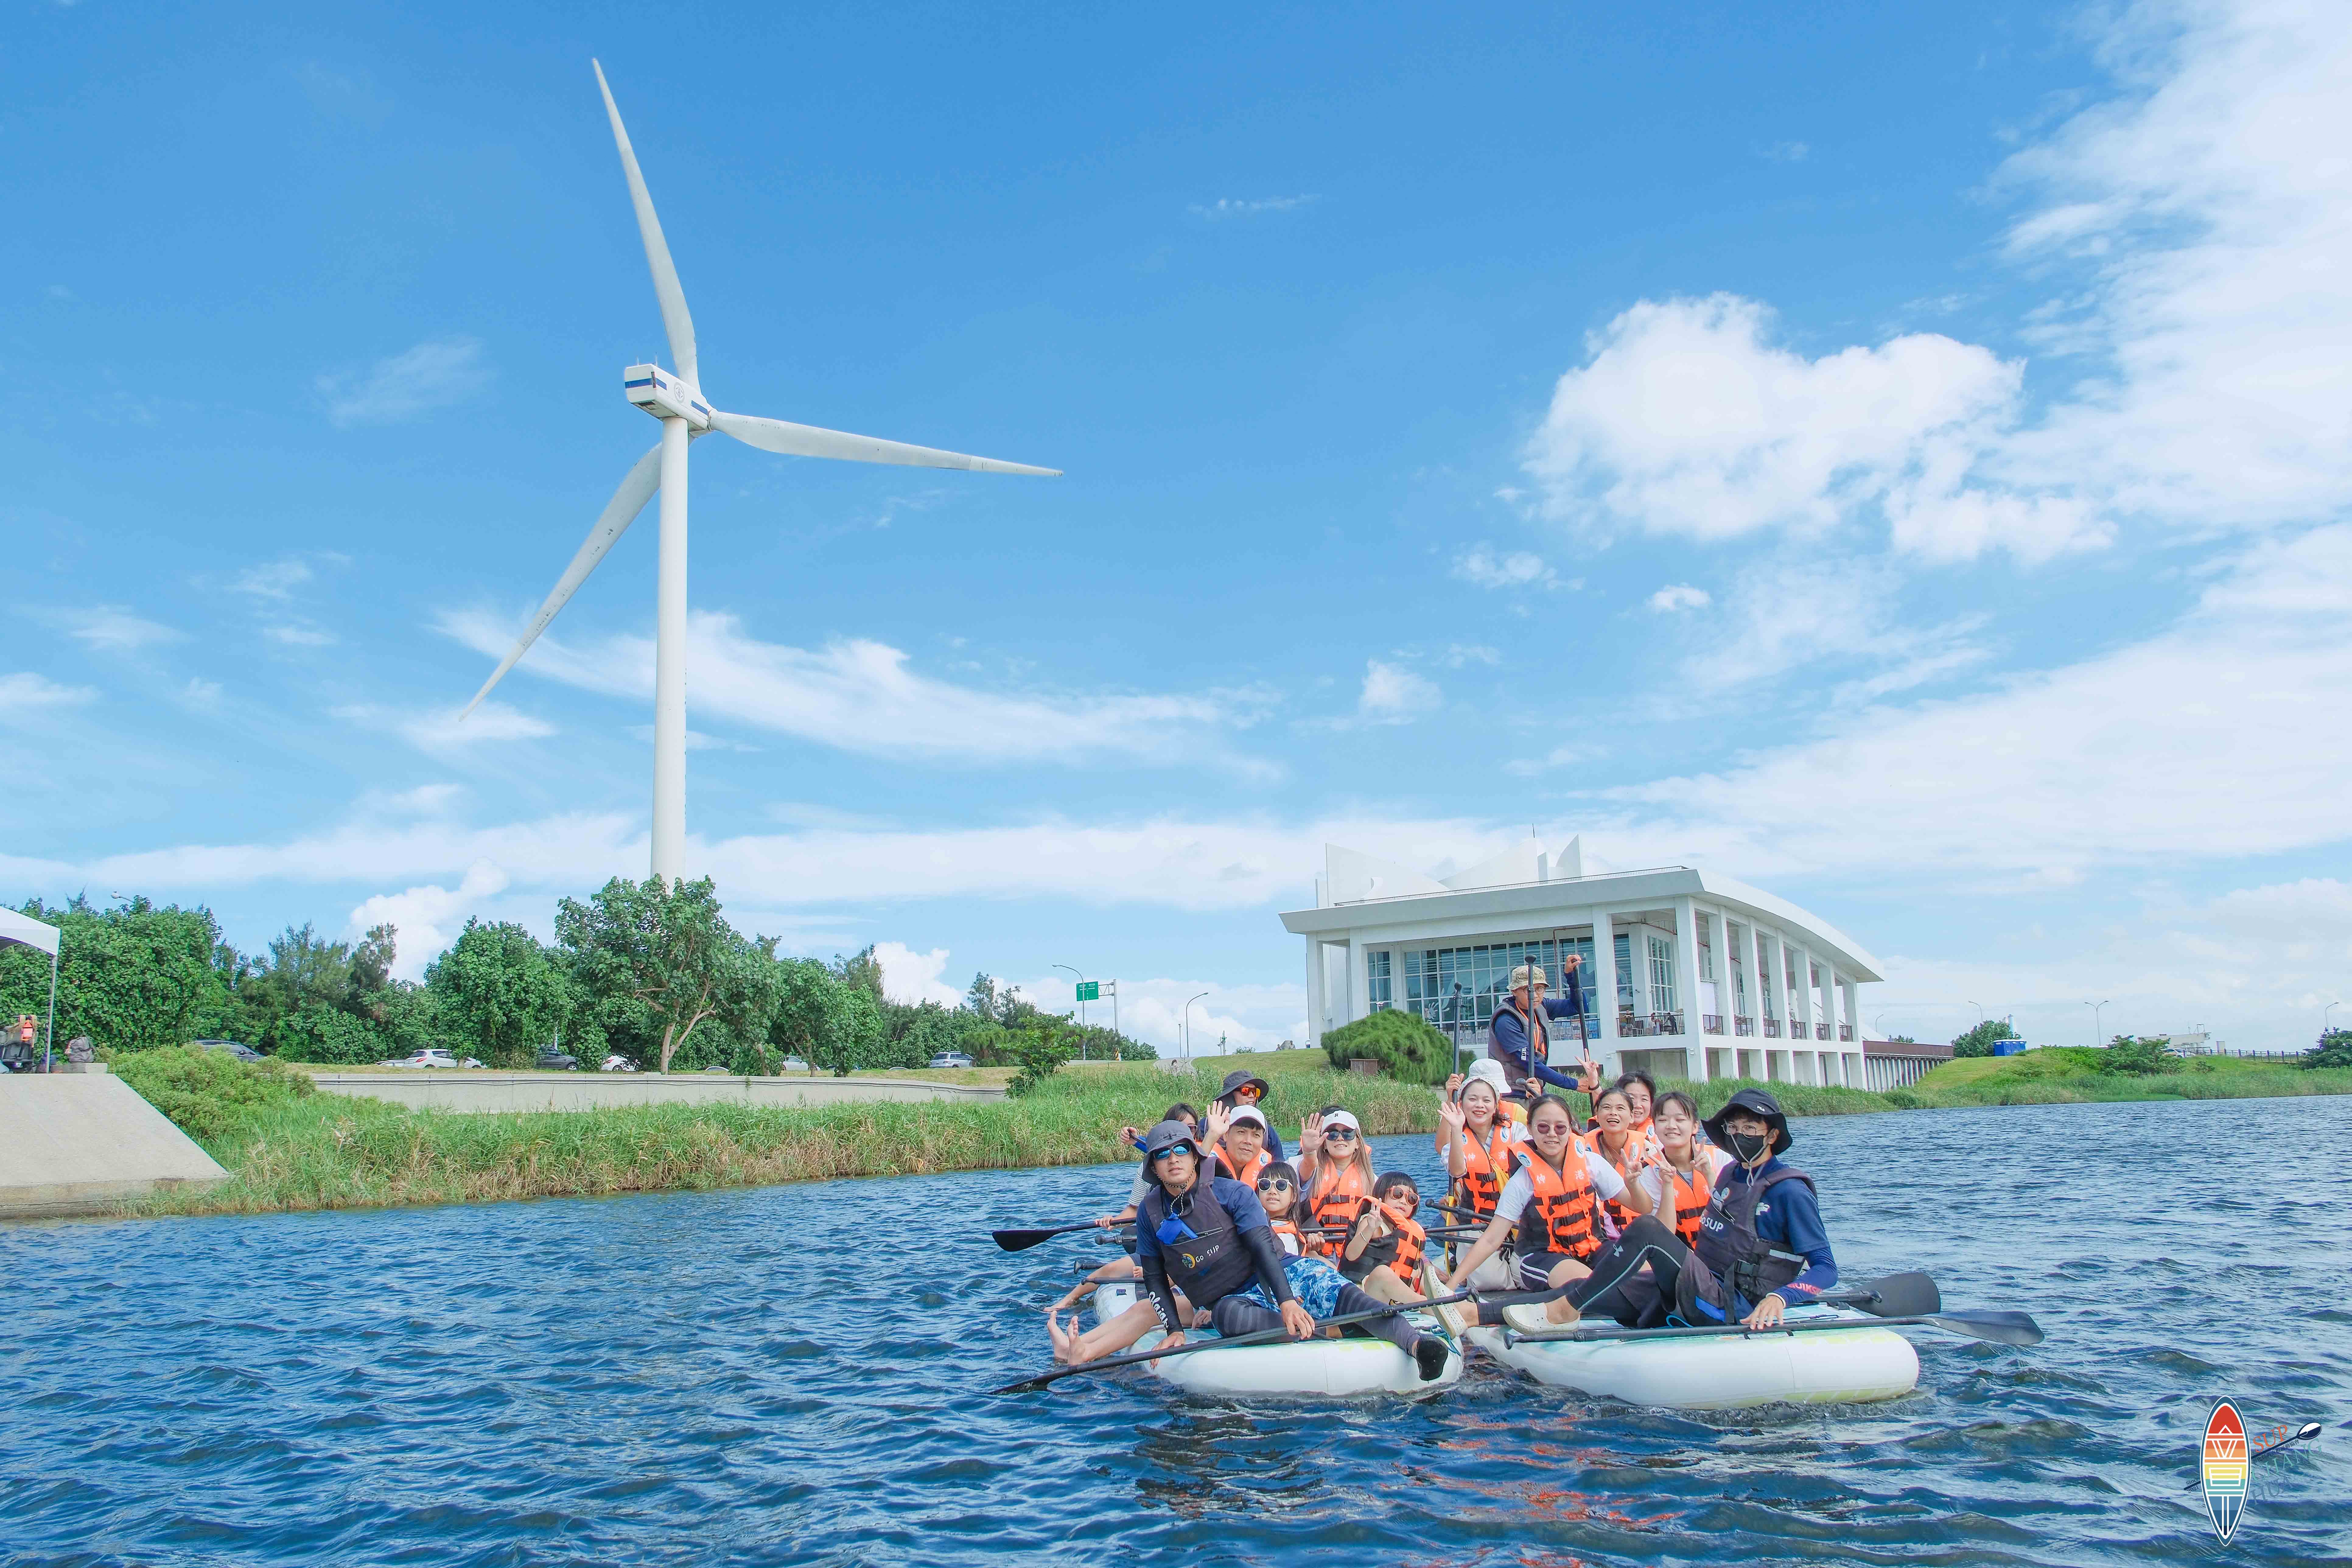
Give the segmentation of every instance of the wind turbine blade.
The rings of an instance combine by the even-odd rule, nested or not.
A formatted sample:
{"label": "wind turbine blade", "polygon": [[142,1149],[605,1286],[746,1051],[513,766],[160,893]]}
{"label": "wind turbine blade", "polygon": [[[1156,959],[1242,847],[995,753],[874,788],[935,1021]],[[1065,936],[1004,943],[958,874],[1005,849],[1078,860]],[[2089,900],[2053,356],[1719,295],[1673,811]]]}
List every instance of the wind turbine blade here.
{"label": "wind turbine blade", "polygon": [[536,640],[659,489],[661,447],[657,444],[633,465],[563,574],[510,651],[458,717],[462,722]]}
{"label": "wind turbine blade", "polygon": [[697,351],[693,324],[666,240],[631,143],[599,63],[592,59],[625,174],[677,374],[689,384],[698,386]]}
{"label": "wind turbine blade", "polygon": [[1058,477],[1060,470],[967,455],[757,416],[720,412],[712,415],[715,427],[751,446],[782,454],[883,464],[959,469],[982,472]]}

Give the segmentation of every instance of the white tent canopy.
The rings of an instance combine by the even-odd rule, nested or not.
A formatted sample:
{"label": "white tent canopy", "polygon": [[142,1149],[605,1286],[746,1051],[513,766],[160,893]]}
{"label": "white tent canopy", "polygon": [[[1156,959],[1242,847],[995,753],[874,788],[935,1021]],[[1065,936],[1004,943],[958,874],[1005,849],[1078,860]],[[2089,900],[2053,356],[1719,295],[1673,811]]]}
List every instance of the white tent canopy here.
{"label": "white tent canopy", "polygon": [[0,942],[15,942],[37,948],[55,957],[58,952],[60,932],[58,929],[0,906]]}
{"label": "white tent canopy", "polygon": [[51,974],[47,1027],[43,1036],[43,1068],[47,1071],[53,1059],[57,983],[60,931],[56,928],[0,906],[0,943],[15,942],[46,952],[51,958]]}

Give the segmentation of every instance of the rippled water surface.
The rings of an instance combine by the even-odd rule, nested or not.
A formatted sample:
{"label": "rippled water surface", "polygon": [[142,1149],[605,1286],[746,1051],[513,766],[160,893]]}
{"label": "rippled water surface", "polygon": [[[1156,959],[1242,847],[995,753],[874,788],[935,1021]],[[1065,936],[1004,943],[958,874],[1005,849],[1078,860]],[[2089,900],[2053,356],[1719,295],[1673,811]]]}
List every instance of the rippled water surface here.
{"label": "rippled water surface", "polygon": [[[1590,1403],[1479,1363],[1454,1392],[1424,1405],[1244,1407],[1181,1398],[1134,1373],[1070,1379],[1046,1394],[1001,1400],[981,1391],[1045,1362],[1040,1309],[1097,1249],[1081,1237],[1007,1258],[984,1238],[989,1226],[1084,1217],[1124,1200],[1123,1168],[875,1181],[716,1194],[251,1219],[41,1225],[0,1228],[7,1333],[0,1355],[0,1559],[12,1563],[1235,1562],[2133,1563],[2215,1555],[2197,1492],[2184,1489],[2210,1399],[2234,1394],[2252,1426],[2316,1418],[2330,1427],[2316,1444],[2257,1463],[2256,1499],[2229,1557],[2280,1564],[2352,1560],[2352,1100],[2317,1099],[1927,1112],[1803,1121],[1795,1129],[1848,1274],[1927,1268],[1953,1304],[2028,1309],[2051,1338],[2024,1352],[1919,1332],[1921,1387],[1892,1405],[1694,1416]],[[1433,1182],[1428,1140],[1397,1138],[1378,1152]]]}

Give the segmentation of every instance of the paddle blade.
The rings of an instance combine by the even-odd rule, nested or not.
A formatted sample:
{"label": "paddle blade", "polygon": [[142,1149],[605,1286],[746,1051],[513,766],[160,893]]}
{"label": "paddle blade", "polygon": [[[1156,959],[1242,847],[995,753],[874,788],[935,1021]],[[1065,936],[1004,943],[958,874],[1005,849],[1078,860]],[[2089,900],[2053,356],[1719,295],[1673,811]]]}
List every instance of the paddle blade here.
{"label": "paddle blade", "polygon": [[1054,1229],[1035,1229],[1032,1230],[998,1230],[992,1233],[993,1240],[1002,1249],[1009,1253],[1015,1253],[1031,1248],[1064,1232]]}
{"label": "paddle blade", "polygon": [[1924,1321],[1950,1331],[1992,1342],[2021,1346],[2041,1344],[2045,1336],[2029,1314],[2021,1311],[1986,1310],[1923,1315]]}
{"label": "paddle blade", "polygon": [[1876,1317],[1902,1317],[1933,1315],[1942,1310],[1939,1290],[1933,1278],[1924,1273],[1911,1272],[1861,1282],[1858,1289],[1874,1293],[1875,1300],[1851,1301],[1857,1310]]}

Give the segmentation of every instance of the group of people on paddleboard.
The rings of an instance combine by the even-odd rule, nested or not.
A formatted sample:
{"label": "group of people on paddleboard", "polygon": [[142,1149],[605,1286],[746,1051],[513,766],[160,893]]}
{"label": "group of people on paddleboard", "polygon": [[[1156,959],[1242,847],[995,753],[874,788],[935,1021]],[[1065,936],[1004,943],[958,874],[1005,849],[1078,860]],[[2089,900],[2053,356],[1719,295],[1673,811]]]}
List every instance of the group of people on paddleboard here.
{"label": "group of people on paddleboard", "polygon": [[[1423,1300],[1425,1258],[1451,1293],[1527,1291],[1549,1298],[1499,1308],[1500,1322],[1528,1333],[1601,1316],[1630,1328],[1734,1323],[1764,1330],[1836,1283],[1837,1268],[1811,1177],[1780,1159],[1791,1142],[1784,1112],[1769,1091],[1744,1088],[1704,1121],[1692,1097],[1633,1071],[1604,1086],[1590,1057],[1568,1069],[1554,1058],[1555,1026],[1585,1016],[1578,959],[1572,954],[1557,1000],[1539,964],[1519,964],[1490,1024],[1488,1055],[1446,1082],[1437,1138],[1449,1184],[1440,1215],[1424,1226],[1419,1188],[1404,1172],[1377,1173],[1358,1119],[1334,1105],[1302,1117],[1293,1162],[1263,1108],[1268,1085],[1247,1071],[1231,1074],[1205,1115],[1180,1102],[1149,1131],[1123,1130],[1144,1157],[1126,1207],[1096,1224],[1134,1226],[1133,1256],[1102,1267],[1046,1314],[1056,1360],[1081,1363],[1127,1348],[1157,1329],[1172,1348],[1189,1330],[1211,1328],[1225,1338],[1279,1328],[1302,1340],[1323,1320]],[[1395,1314],[1365,1317],[1360,1327],[1403,1349],[1425,1380],[1441,1374],[1448,1345]],[[1097,1283],[1139,1279],[1140,1300],[1085,1332],[1058,1320]],[[1570,1093],[1590,1101],[1589,1117],[1571,1110]]]}

